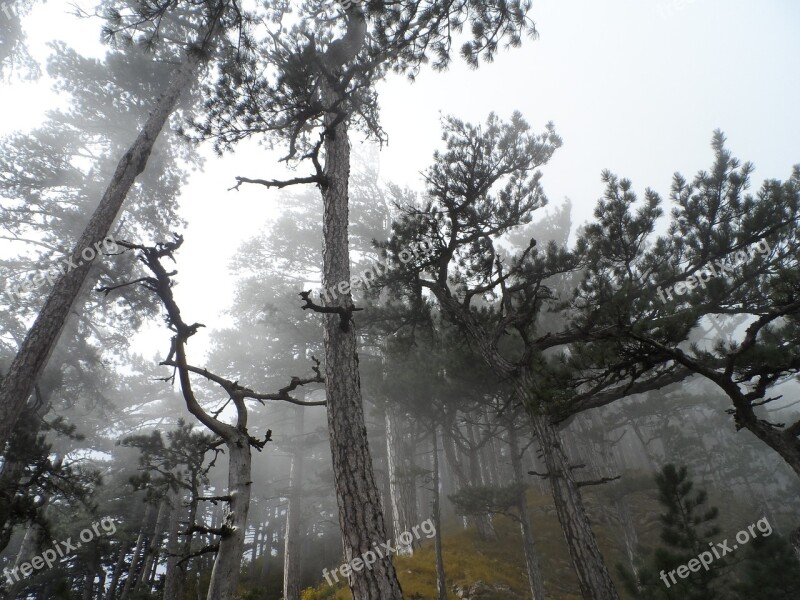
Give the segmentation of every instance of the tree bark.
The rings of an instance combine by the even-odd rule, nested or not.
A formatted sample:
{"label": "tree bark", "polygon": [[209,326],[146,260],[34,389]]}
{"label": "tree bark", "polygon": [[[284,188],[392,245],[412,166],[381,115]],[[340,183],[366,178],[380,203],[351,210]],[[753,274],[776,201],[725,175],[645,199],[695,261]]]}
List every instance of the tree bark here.
{"label": "tree bark", "polygon": [[[545,587],[531,526],[526,494],[524,490],[520,495],[517,506],[519,517],[528,577],[533,600],[545,600]],[[522,466],[522,457],[519,450],[518,438],[513,419],[509,419],[509,448],[515,483],[524,483],[525,479]]]}
{"label": "tree bark", "polygon": [[[76,267],[61,275],[53,287],[0,385],[0,450],[4,447],[15,428],[33,388],[57,343],[69,315],[86,281],[94,259],[88,260],[81,255],[88,249],[98,248],[107,237],[137,176],[143,172],[157,138],[176,106],[181,94],[191,86],[196,79],[203,59],[200,52],[188,52],[183,62],[178,68],[164,94],[160,97],[134,142],[119,162],[99,204],[71,252],[71,261]],[[222,28],[217,20],[212,25],[206,39],[213,39]],[[200,40],[206,38],[205,31]]]}
{"label": "tree bark", "polygon": [[283,582],[284,600],[300,600],[301,593],[300,580],[301,582],[300,543],[302,512],[302,491],[304,459],[303,455],[304,409],[297,405],[294,409],[295,425],[295,435],[290,470],[290,492],[286,520],[286,528],[284,558],[284,577]]}
{"label": "tree bark", "polygon": [[[534,430],[541,447],[558,518],[567,544],[571,560],[577,576],[582,595],[585,600],[620,600],[596,540],[578,488],[573,478],[559,433],[552,424],[549,417],[533,413],[531,417]],[[526,406],[532,406],[533,399],[529,397]]]}
{"label": "tree bark", "polygon": [[251,491],[251,450],[248,434],[240,432],[238,438],[226,440],[229,458],[228,494],[231,498],[226,504],[222,526],[224,533],[219,542],[219,547],[212,571],[207,600],[232,600],[236,597],[244,546]]}
{"label": "tree bark", "polygon": [[[361,391],[355,328],[352,322],[343,324],[339,314],[324,314],[324,337],[328,424],[345,561],[349,562],[388,540],[379,491],[375,482],[371,455],[369,451]],[[326,183],[323,187],[323,289],[335,289],[341,282],[350,283],[349,236],[349,199],[350,147],[346,120],[340,120],[334,111],[326,113],[325,164],[324,172]],[[402,591],[390,556],[384,556],[376,561],[371,568],[352,572],[349,583],[355,600],[402,600]],[[320,79],[323,104],[332,107],[339,106],[341,95],[324,73]],[[350,291],[332,301],[336,305],[346,307],[353,306]]]}

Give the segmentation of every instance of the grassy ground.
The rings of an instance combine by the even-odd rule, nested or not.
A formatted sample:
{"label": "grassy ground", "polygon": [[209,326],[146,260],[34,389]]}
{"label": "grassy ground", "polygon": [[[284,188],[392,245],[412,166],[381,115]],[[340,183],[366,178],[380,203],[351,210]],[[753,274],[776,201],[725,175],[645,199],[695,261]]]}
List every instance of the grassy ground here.
{"label": "grassy ground", "polygon": [[[494,522],[498,535],[497,542],[482,542],[473,529],[464,530],[456,520],[445,523],[443,534],[443,553],[449,600],[457,600],[452,585],[468,585],[479,580],[492,584],[506,584],[523,598],[530,598],[520,534],[518,524],[507,517],[497,517]],[[577,583],[570,563],[565,541],[557,520],[551,497],[530,490],[528,498],[535,540],[544,576],[548,600],[580,600]],[[615,580],[619,583],[615,564],[628,565],[623,539],[610,496],[616,483],[607,486],[584,488],[582,494],[603,554]],[[631,491],[626,498],[642,547],[657,546],[660,528],[659,517],[662,509],[657,500],[657,493],[651,477],[639,477],[628,473],[625,486]],[[431,600],[435,598],[435,560],[432,540],[425,540],[425,544],[411,557],[396,557],[395,562],[405,597],[411,600]],[[725,508],[720,524],[724,532],[734,532],[761,517],[723,493],[710,490],[711,504]],[[325,584],[304,592],[303,600],[351,600],[352,596],[344,584],[333,588]],[[618,588],[624,599],[628,598],[619,584]]]}

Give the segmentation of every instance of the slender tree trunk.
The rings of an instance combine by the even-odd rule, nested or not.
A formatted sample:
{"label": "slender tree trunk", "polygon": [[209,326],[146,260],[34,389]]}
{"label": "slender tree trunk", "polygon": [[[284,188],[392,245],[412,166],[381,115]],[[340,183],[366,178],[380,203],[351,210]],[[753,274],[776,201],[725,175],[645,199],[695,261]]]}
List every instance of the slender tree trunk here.
{"label": "slender tree trunk", "polygon": [[432,487],[433,495],[432,510],[433,514],[432,516],[435,528],[434,544],[436,563],[437,585],[437,600],[447,600],[447,594],[446,581],[443,561],[442,538],[441,516],[440,505],[440,485],[438,435],[437,431],[438,427],[435,426],[432,433],[433,443],[433,478]]}
{"label": "slender tree trunk", "polygon": [[[4,447],[15,427],[36,382],[54,349],[70,313],[88,276],[96,251],[108,235],[137,176],[143,172],[157,138],[174,110],[180,97],[196,80],[202,60],[201,52],[189,52],[174,74],[168,87],[157,103],[134,142],[119,162],[99,204],[71,252],[70,260],[76,267],[61,275],[54,285],[43,307],[24,340],[0,386],[0,450]],[[216,37],[220,27],[217,20],[207,38]],[[84,253],[92,249],[92,259],[86,259]],[[205,31],[200,39],[207,37]]]}
{"label": "slender tree trunk", "polygon": [[167,527],[168,520],[170,515],[171,506],[165,494],[160,503],[158,511],[150,541],[146,548],[143,560],[143,566],[134,590],[138,593],[143,589],[149,594],[150,590],[149,585],[151,575],[157,563],[164,532]]}
{"label": "slender tree trunk", "polygon": [[270,560],[272,556],[272,536],[273,534],[270,525],[273,516],[269,515],[270,523],[265,523],[264,528],[264,548],[261,554],[262,554],[263,561],[261,567],[258,580],[261,585],[265,584],[266,581],[269,574]]}
{"label": "slender tree trunk", "polygon": [[297,406],[294,408],[295,426],[295,435],[290,470],[290,485],[289,500],[286,518],[286,528],[284,558],[284,576],[283,580],[284,600],[300,600],[301,590],[300,584],[301,568],[300,543],[302,512],[302,493],[304,459],[303,455],[304,411],[303,407]]}
{"label": "slender tree trunk", "polygon": [[[458,450],[455,442],[452,437],[445,433],[444,446],[447,463],[451,470],[456,476],[459,489],[463,489],[473,485],[470,479],[466,474],[463,467],[460,462],[457,455]],[[497,535],[492,524],[490,516],[487,514],[469,516],[468,521],[474,525],[479,535],[480,539],[487,541],[497,539]],[[472,469],[474,464],[471,461],[470,468]]]}
{"label": "slender tree trunk", "polygon": [[[416,490],[413,473],[414,467],[409,446],[404,438],[404,434],[391,407],[387,407],[385,419],[386,423],[386,439],[388,478],[390,491],[389,495],[393,527],[394,539],[398,540],[403,533],[410,530],[419,521],[416,512]],[[398,545],[398,555],[413,555],[413,543],[405,546]]]}
{"label": "slender tree trunk", "polygon": [[[573,478],[559,433],[547,416],[532,414],[532,418],[534,431],[540,443],[557,513],[567,544],[571,560],[577,575],[582,595],[585,600],[620,600],[596,540],[578,488]],[[533,406],[531,397],[525,406]]]}
{"label": "slender tree trunk", "polygon": [[256,562],[260,554],[259,554],[261,542],[260,538],[262,530],[262,525],[257,522],[254,525],[254,537],[252,545],[251,559],[248,571],[248,576],[250,579],[254,579],[256,575]]}
{"label": "slender tree trunk", "polygon": [[184,512],[184,507],[181,495],[173,492],[168,495],[172,509],[168,537],[166,569],[163,600],[182,600],[184,587],[186,562],[178,564],[182,557],[181,549],[183,545],[180,538],[180,522]]}
{"label": "slender tree trunk", "polygon": [[126,536],[121,539],[117,560],[112,573],[112,578],[105,596],[105,600],[114,600],[116,593],[120,577],[124,566],[128,548],[129,538]]}
{"label": "slender tree trunk", "polygon": [[[375,482],[372,461],[369,451],[360,384],[355,324],[347,321],[343,326],[339,314],[325,314],[324,319],[324,336],[328,423],[345,562],[359,557],[387,539],[386,529],[380,495]],[[339,121],[336,112],[326,113],[325,170],[326,183],[323,187],[323,288],[331,289],[350,282],[348,185],[350,169],[350,147],[346,120]],[[355,600],[402,600],[402,593],[391,557],[385,556],[376,561],[371,569],[354,570],[348,579]],[[323,104],[331,107],[340,105],[341,97],[325,74],[320,79]],[[335,306],[353,306],[349,292],[331,301]]]}
{"label": "slender tree trunk", "polygon": [[125,583],[119,600],[127,600],[136,579],[136,575],[145,545],[146,541],[146,534],[153,509],[153,504],[148,503],[146,507],[145,513],[137,540],[133,556],[130,565]]}
{"label": "slender tree trunk", "polygon": [[[517,510],[519,514],[521,531],[528,575],[529,583],[533,600],[545,600],[545,587],[531,526],[526,494],[523,490],[518,500]],[[522,457],[520,453],[517,434],[513,420],[509,419],[509,448],[515,483],[524,483],[525,479],[522,466]],[[523,489],[527,491],[527,486]]]}
{"label": "slender tree trunk", "polygon": [[247,433],[241,433],[237,439],[226,440],[229,457],[228,495],[232,498],[226,504],[222,526],[226,533],[221,536],[218,550],[212,571],[207,600],[232,600],[236,597],[244,546],[251,491],[251,450]]}

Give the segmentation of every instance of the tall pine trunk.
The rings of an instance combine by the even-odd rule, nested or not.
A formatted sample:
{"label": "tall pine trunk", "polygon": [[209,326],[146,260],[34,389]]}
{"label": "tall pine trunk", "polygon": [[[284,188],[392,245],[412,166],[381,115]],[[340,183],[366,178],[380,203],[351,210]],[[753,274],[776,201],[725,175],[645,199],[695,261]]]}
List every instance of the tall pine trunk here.
{"label": "tall pine trunk", "polygon": [[[577,485],[573,478],[559,432],[551,422],[549,416],[532,413],[531,417],[534,431],[541,447],[557,514],[566,542],[582,595],[585,600],[619,600],[618,594],[599,548]],[[533,406],[533,398],[528,398],[525,406]]]}
{"label": "tall pine trunk", "polygon": [[[120,160],[99,204],[71,252],[71,261],[76,267],[61,275],[54,285],[35,321],[29,331],[0,385],[0,450],[4,447],[15,427],[37,380],[56,345],[70,313],[89,274],[97,248],[106,240],[128,194],[136,179],[144,170],[157,138],[174,110],[180,97],[196,81],[203,58],[201,52],[193,51],[188,53],[174,74],[164,94],[160,97],[134,142]],[[222,29],[216,21],[206,39],[212,39]],[[84,259],[83,253],[89,249],[93,251],[91,260]],[[206,38],[205,32],[200,39]]]}
{"label": "tall pine trunk", "polygon": [[[345,560],[349,563],[388,539],[379,492],[375,482],[372,459],[369,451],[360,382],[356,335],[353,322],[343,326],[339,314],[325,314],[324,319],[324,337],[328,424]],[[343,282],[350,282],[349,236],[349,197],[350,147],[346,119],[340,120],[334,111],[326,114],[325,164],[324,171],[326,183],[323,187],[323,289],[333,289]],[[354,570],[348,579],[355,600],[402,600],[402,593],[391,557],[385,556],[376,561],[371,569]],[[327,75],[320,77],[323,104],[332,107],[340,105],[341,95]],[[332,301],[340,306],[352,306],[352,299],[349,292]]]}

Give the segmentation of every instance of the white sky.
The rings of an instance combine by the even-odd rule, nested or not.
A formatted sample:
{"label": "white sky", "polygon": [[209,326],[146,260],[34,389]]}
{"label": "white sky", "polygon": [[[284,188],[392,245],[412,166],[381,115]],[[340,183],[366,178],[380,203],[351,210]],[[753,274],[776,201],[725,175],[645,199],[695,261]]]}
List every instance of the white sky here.
{"label": "white sky", "polygon": [[[395,76],[380,87],[383,125],[391,139],[380,160],[383,179],[419,187],[419,172],[427,167],[440,139],[439,115],[450,113],[470,121],[483,121],[491,110],[504,117],[519,109],[538,132],[552,119],[565,143],[544,171],[543,185],[553,205],[571,198],[576,222],[588,220],[603,190],[599,174],[605,167],[632,180],[639,194],[648,185],[666,197],[673,172],[677,170],[688,176],[711,165],[710,139],[714,128],[722,128],[736,157],[755,162],[754,188],[765,178],[786,178],[800,158],[800,3],[793,0],[535,0],[532,13],[541,37],[519,49],[502,52],[494,63],[473,71],[457,61],[451,71],[441,75],[426,70],[413,85]],[[232,299],[232,278],[226,264],[242,240],[256,233],[279,203],[279,192],[254,187],[228,193],[236,175],[273,177],[277,168],[274,156],[250,145],[221,161],[211,156],[203,173],[194,173],[181,199],[181,212],[189,224],[179,260],[179,294],[187,320],[218,324],[216,316]],[[53,0],[37,8],[26,23],[31,48],[38,59],[46,57],[46,41],[62,39],[84,53],[98,55],[99,23],[68,18],[69,2]],[[37,126],[45,110],[59,102],[43,83],[0,85],[0,133]],[[160,328],[154,332],[152,351],[163,351],[167,334]]]}

